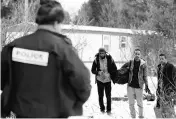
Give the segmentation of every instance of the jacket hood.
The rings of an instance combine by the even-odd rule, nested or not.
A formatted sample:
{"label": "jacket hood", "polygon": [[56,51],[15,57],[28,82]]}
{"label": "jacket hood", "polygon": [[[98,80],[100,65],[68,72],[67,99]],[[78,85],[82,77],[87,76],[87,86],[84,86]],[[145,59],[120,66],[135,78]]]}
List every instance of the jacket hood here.
{"label": "jacket hood", "polygon": [[[141,59],[140,58],[140,63],[141,61],[140,66],[145,64],[147,62],[145,60]],[[129,60],[133,62],[135,61],[133,60]]]}
{"label": "jacket hood", "polygon": [[70,39],[65,35],[62,34],[58,32],[56,32],[48,27],[46,26],[40,26],[39,25],[38,30],[44,30],[54,34],[55,35],[59,37],[62,37],[65,42],[70,45],[73,45],[71,39]]}
{"label": "jacket hood", "polygon": [[[110,54],[106,52],[106,54],[105,52],[106,56],[110,56]],[[98,53],[94,56],[97,57],[99,56],[99,53]]]}

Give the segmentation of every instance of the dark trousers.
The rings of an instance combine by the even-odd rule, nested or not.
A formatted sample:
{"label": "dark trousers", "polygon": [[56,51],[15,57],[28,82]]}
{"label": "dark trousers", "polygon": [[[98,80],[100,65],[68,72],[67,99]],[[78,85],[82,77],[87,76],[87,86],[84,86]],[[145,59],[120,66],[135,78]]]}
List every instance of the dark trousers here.
{"label": "dark trousers", "polygon": [[99,81],[97,81],[97,86],[98,90],[99,100],[100,110],[103,111],[105,110],[104,101],[103,102],[104,93],[104,89],[105,91],[105,92],[107,100],[107,111],[111,111],[111,82],[105,83],[103,83]]}

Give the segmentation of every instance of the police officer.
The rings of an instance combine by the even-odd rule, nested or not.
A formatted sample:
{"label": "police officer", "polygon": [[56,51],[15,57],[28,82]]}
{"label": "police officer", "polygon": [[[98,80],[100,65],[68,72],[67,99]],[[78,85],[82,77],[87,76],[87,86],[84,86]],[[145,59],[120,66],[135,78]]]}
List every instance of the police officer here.
{"label": "police officer", "polygon": [[1,80],[2,100],[1,98],[2,106],[2,113],[7,114],[11,111],[15,113],[17,118],[23,117],[24,118],[64,118],[77,115],[82,115],[82,105],[86,102],[90,95],[91,88],[90,81],[90,74],[88,70],[83,63],[79,58],[74,51],[70,40],[65,36],[59,33],[60,29],[60,24],[64,19],[64,11],[60,3],[53,0],[49,0],[42,2],[37,14],[36,21],[38,25],[38,30],[32,34],[17,39],[7,45],[3,48],[1,58],[2,68],[1,72],[2,76]]}

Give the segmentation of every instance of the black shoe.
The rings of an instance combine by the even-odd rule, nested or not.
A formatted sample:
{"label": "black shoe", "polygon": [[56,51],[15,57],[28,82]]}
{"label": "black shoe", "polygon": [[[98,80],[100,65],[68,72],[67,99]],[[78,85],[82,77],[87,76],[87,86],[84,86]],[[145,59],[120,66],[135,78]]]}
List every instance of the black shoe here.
{"label": "black shoe", "polygon": [[109,116],[111,114],[111,110],[108,110],[107,113]]}
{"label": "black shoe", "polygon": [[139,119],[143,119],[145,117],[143,116],[139,116]]}
{"label": "black shoe", "polygon": [[105,111],[103,110],[99,110],[102,112],[100,113],[105,113]]}

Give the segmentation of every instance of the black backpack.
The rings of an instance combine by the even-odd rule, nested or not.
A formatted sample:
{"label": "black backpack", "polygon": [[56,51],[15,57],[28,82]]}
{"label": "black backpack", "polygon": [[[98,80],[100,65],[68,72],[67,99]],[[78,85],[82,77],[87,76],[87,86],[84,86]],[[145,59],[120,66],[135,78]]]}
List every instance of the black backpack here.
{"label": "black backpack", "polygon": [[128,83],[129,79],[129,74],[131,65],[131,61],[130,60],[130,65],[127,67],[118,69],[116,73],[116,78],[115,83],[123,85],[124,84]]}

